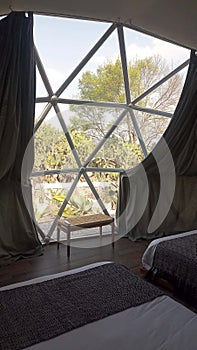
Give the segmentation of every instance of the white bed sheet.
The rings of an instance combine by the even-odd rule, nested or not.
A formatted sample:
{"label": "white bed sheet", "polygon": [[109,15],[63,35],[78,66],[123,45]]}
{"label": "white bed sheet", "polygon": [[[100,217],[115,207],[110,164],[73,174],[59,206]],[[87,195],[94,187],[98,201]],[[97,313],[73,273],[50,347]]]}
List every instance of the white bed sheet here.
{"label": "white bed sheet", "polygon": [[[49,340],[35,345],[28,348],[34,350],[68,350],[132,350],[188,350],[195,350],[197,341],[197,315],[183,306],[166,296],[161,296],[152,301],[136,307],[133,307],[124,311],[95,322],[89,324]],[[71,274],[109,262],[105,262],[86,266],[85,267],[54,275],[37,278],[33,280],[0,288],[0,291],[35,283]]]}
{"label": "white bed sheet", "polygon": [[187,232],[174,235],[167,236],[157,239],[154,240],[149,244],[142,257],[142,263],[143,267],[147,270],[150,270],[153,264],[154,256],[156,248],[159,243],[163,241],[172,240],[176,238],[188,236],[192,235],[197,233],[197,230],[192,230],[194,231],[189,231]]}

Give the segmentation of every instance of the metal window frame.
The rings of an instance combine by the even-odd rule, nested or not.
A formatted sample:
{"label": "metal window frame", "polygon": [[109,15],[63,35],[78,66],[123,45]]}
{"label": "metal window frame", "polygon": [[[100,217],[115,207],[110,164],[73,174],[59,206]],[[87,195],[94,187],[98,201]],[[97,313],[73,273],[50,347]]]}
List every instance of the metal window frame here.
{"label": "metal window frame", "polygon": [[[96,43],[93,47],[58,89],[55,93],[52,88],[44,67],[39,55],[37,48],[35,46],[35,54],[36,64],[42,80],[49,96],[36,98],[36,103],[47,103],[41,114],[37,123],[34,129],[34,134],[42,124],[52,107],[53,107],[73,155],[76,162],[77,168],[73,168],[58,170],[50,170],[33,172],[31,176],[33,177],[64,173],[76,173],[76,176],[68,192],[66,197],[59,210],[47,234],[40,232],[45,243],[49,242],[59,219],[62,215],[65,208],[76,187],[81,176],[83,175],[89,187],[104,213],[108,215],[109,214],[106,208],[94,186],[87,172],[106,172],[121,173],[125,171],[125,169],[110,168],[96,168],[88,167],[89,163],[95,156],[128,113],[129,113],[135,131],[145,158],[148,154],[134,111],[139,111],[170,118],[174,116],[170,113],[138,106],[137,103],[152,92],[161,85],[188,65],[190,60],[184,62],[158,82],[132,101],[131,98],[126,51],[124,35],[124,25],[117,23],[113,23]],[[78,74],[104,43],[108,39],[116,28],[118,38],[121,61],[126,99],[126,103],[121,103],[103,102],[84,100],[60,98],[60,96],[71,83]],[[60,109],[58,105],[59,104],[70,104],[102,107],[119,109],[123,110],[120,114],[117,119],[107,132],[103,138],[84,162],[82,163],[73,142],[72,138],[64,120]]]}

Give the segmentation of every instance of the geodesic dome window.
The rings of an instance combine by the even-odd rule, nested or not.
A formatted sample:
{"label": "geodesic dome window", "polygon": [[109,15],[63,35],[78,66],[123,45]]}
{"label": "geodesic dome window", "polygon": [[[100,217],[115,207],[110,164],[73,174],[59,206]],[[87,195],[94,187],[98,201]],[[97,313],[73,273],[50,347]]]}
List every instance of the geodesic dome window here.
{"label": "geodesic dome window", "polygon": [[153,148],[166,129],[172,117],[183,86],[189,60],[190,51],[130,29],[118,24],[35,15],[35,26],[34,30],[37,68],[37,92],[35,138],[35,160],[32,178],[35,215],[46,235],[52,236],[54,229],[54,220],[60,216],[78,215],[102,211],[107,214],[114,214],[116,207],[119,174],[125,169],[133,167],[144,159]]}

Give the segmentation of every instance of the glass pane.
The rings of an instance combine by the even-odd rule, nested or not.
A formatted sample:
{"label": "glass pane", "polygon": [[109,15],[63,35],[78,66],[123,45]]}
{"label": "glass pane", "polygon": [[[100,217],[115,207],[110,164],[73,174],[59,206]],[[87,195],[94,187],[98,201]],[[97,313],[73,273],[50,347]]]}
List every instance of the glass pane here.
{"label": "glass pane", "polygon": [[43,171],[53,169],[61,170],[65,168],[77,168],[77,164],[75,160],[70,146],[67,140],[59,122],[57,116],[53,118],[53,125],[51,119],[49,123],[47,120],[43,122],[37,131],[34,136],[35,156],[34,168],[33,171]]}
{"label": "glass pane", "polygon": [[132,123],[130,114],[126,112],[124,118],[118,126],[106,141],[100,150],[95,156],[90,165],[94,164],[99,167],[99,164],[106,168],[130,168],[141,162],[144,157],[137,135]]}
{"label": "glass pane", "polygon": [[[131,119],[130,114],[124,113],[126,111],[122,108],[111,108],[86,105],[81,106],[77,105],[70,106],[73,113],[72,117],[69,120],[69,128],[72,139],[79,156],[82,165],[85,163],[90,154],[89,165],[90,167],[119,168],[126,168],[136,164],[143,159],[141,148],[134,128]],[[105,141],[98,153],[95,154],[95,150],[101,142]],[[105,135],[109,133],[110,130],[110,135],[106,141]]]}
{"label": "glass pane", "polygon": [[[72,183],[76,176],[76,173],[68,173],[66,174],[56,174],[43,176],[31,177],[32,189],[33,198],[33,202],[35,217],[41,229],[47,234],[62,204],[64,199],[68,192],[72,184]],[[52,237],[56,238],[56,231]]]}
{"label": "glass pane", "polygon": [[36,69],[36,97],[40,97],[44,96],[44,97],[48,96],[48,94],[44,84],[41,76],[39,72],[37,66]]}
{"label": "glass pane", "polygon": [[161,85],[152,92],[137,104],[143,106],[157,110],[164,111],[170,113],[174,113],[176,107],[180,97],[182,91],[186,76],[188,68],[188,66],[180,72],[176,74]]}
{"label": "glass pane", "polygon": [[[129,29],[124,27],[128,66],[131,94],[131,99],[134,100],[140,95],[146,91],[156,83],[158,82],[173,70],[185,61],[189,59],[190,55],[190,50],[178,46]],[[164,111],[173,112],[179,99],[183,86],[187,69],[186,68],[175,75],[165,83],[144,98],[138,103],[140,106],[163,110]]]}
{"label": "glass pane", "polygon": [[109,24],[100,22],[72,19],[57,17],[34,15],[34,40],[50,82],[55,92],[68,76],[79,63],[109,26]]}
{"label": "glass pane", "polygon": [[140,112],[136,112],[135,110],[135,115],[144,141],[147,149],[148,153],[152,150],[161,137],[165,131],[171,120],[171,118],[159,116],[151,114]]}
{"label": "glass pane", "polygon": [[69,98],[69,97],[82,100],[101,101],[101,102],[105,101],[109,102],[124,103],[125,101],[125,94],[123,80],[122,67],[120,59],[120,55],[117,31],[115,30],[103,44],[100,48],[94,55],[80,72],[69,86],[61,96],[62,97]]}
{"label": "glass pane", "polygon": [[174,44],[149,36],[151,35],[144,34],[128,28],[124,28],[125,39],[128,62],[132,61],[134,59],[144,59],[155,55],[158,56],[158,55],[165,59],[171,68],[175,68],[176,67],[185,61],[190,58],[190,50]]}

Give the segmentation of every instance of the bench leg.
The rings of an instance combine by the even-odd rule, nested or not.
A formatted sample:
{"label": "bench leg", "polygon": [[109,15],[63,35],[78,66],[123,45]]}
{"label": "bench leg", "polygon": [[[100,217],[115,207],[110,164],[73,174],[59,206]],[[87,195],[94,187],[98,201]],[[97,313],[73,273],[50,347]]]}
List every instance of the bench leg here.
{"label": "bench leg", "polygon": [[102,238],[102,226],[100,226],[99,229],[100,234],[100,238]]}
{"label": "bench leg", "polygon": [[114,250],[115,233],[115,228],[114,221],[111,225],[112,235],[112,247]]}
{"label": "bench leg", "polygon": [[67,236],[67,256],[69,260],[70,257],[70,230],[68,227]]}
{"label": "bench leg", "polygon": [[57,227],[57,249],[59,249],[60,239],[60,229],[58,225]]}

